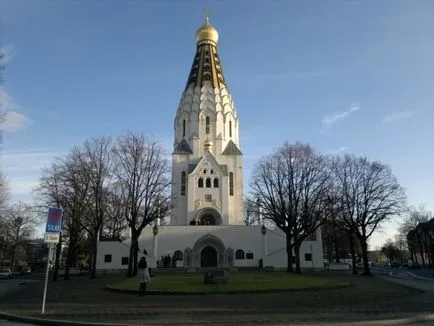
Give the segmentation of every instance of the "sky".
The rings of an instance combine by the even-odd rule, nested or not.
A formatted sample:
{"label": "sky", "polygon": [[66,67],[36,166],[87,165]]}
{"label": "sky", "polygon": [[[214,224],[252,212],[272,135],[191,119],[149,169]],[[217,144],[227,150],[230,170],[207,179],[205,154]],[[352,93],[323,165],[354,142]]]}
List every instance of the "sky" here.
{"label": "sky", "polygon": [[[41,168],[88,138],[106,135],[116,137],[128,131],[137,131],[160,139],[171,152],[173,140],[173,121],[195,52],[195,33],[204,21],[203,7],[210,7],[210,20],[220,33],[218,49],[226,79],[240,117],[240,142],[244,156],[246,189],[253,165],[264,155],[270,153],[285,141],[309,143],[320,152],[341,154],[352,153],[389,164],[407,193],[409,206],[423,205],[434,211],[434,127],[434,1],[371,0],[361,1],[146,1],[82,0],[66,1],[0,0],[0,46],[6,54],[3,86],[0,91],[2,109],[9,111],[7,121],[2,124],[3,136],[1,164],[7,176],[15,201],[32,202],[32,189],[37,186]],[[374,249],[395,234],[400,221],[391,221],[372,237],[370,244]]]}

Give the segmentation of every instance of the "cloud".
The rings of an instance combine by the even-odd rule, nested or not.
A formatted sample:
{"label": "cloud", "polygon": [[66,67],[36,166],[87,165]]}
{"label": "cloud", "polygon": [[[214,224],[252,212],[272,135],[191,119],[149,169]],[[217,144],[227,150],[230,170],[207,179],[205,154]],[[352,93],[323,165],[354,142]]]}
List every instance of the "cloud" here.
{"label": "cloud", "polygon": [[3,119],[0,122],[0,131],[4,131],[8,132],[21,130],[26,128],[31,124],[31,120],[23,114],[19,112],[21,108],[9,94],[0,86],[0,115]]}
{"label": "cloud", "polygon": [[337,112],[329,116],[325,116],[322,120],[322,124],[324,128],[329,128],[334,124],[347,118],[348,116],[357,111],[360,110],[360,106],[356,105],[352,105],[348,110],[341,112]]}
{"label": "cloud", "polygon": [[340,147],[335,149],[324,152],[320,152],[320,155],[337,155],[347,151],[348,149],[348,147],[346,146],[340,146]]}
{"label": "cloud", "polygon": [[388,115],[382,119],[382,123],[387,123],[392,122],[397,120],[401,120],[408,119],[414,116],[416,112],[412,111],[402,111],[400,112],[395,112]]}
{"label": "cloud", "polygon": [[54,158],[64,154],[64,153],[53,151],[46,149],[22,149],[24,150],[4,151],[2,154],[2,168],[5,173],[7,179],[10,187],[13,199],[17,201],[31,198],[32,191],[38,184],[42,168],[48,166],[54,159]]}
{"label": "cloud", "polygon": [[16,131],[24,129],[30,125],[31,121],[31,120],[22,114],[17,112],[7,112],[6,114],[5,121],[0,124],[1,127],[0,127],[2,131],[10,132],[12,131]]}
{"label": "cloud", "polygon": [[0,66],[5,65],[9,62],[14,58],[16,54],[16,50],[14,46],[9,44],[8,44],[1,47],[0,48],[0,54],[4,56],[0,58]]}

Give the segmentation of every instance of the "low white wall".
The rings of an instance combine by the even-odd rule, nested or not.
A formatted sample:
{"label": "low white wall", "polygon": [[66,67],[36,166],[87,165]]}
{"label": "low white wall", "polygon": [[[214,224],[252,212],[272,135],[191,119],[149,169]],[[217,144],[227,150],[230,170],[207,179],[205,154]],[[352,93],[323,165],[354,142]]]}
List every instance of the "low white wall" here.
{"label": "low white wall", "polygon": [[[212,235],[220,239],[224,244],[225,248],[231,247],[234,252],[233,267],[258,267],[260,258],[265,260],[263,266],[273,266],[277,268],[283,268],[287,266],[286,243],[285,236],[278,230],[267,230],[265,244],[264,237],[261,233],[261,226],[240,226],[232,225],[230,226],[159,226],[159,231],[156,237],[156,257],[158,261],[163,256],[169,255],[172,257],[175,251],[180,250],[183,254],[186,248],[193,248],[197,240],[207,235]],[[98,242],[97,270],[111,270],[128,269],[128,264],[122,265],[122,257],[129,257],[129,240],[123,243],[117,242]],[[324,264],[322,252],[322,242],[318,241],[305,241],[302,245],[300,250],[301,268],[323,268]],[[149,254],[148,261],[151,267],[156,267],[156,263],[153,259],[154,247],[154,238],[151,228],[146,228],[139,239],[139,247],[141,254],[145,248]],[[235,254],[238,249],[242,249],[245,254],[249,253],[253,254],[253,259],[237,260]],[[105,255],[111,255],[111,262],[105,262]],[[312,261],[306,261],[305,253],[312,256]],[[266,255],[264,259],[264,246],[266,249]]]}

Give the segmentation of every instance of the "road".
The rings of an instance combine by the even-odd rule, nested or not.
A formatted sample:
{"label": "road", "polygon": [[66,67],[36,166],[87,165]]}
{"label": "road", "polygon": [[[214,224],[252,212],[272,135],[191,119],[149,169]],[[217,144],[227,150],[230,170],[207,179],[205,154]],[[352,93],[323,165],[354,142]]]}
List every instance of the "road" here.
{"label": "road", "polygon": [[[19,289],[20,287],[32,282],[40,281],[41,275],[37,274],[32,276],[19,277],[5,280],[5,279],[0,280],[0,299],[5,296],[9,293]],[[25,323],[21,323],[11,322],[0,318],[0,326],[34,326],[36,325]]]}
{"label": "road", "polygon": [[1,279],[0,282],[0,298],[4,297],[7,293],[12,292],[27,284],[34,282],[40,281],[42,280],[40,275],[38,274],[34,274],[36,275],[22,276],[10,279]]}
{"label": "road", "polygon": [[0,326],[35,326],[32,324],[27,324],[11,322],[6,320],[1,320],[0,318]]}
{"label": "road", "polygon": [[419,277],[423,279],[426,278],[426,281],[429,281],[430,278],[434,282],[434,269],[432,268],[415,269],[403,268],[392,268],[380,265],[378,265],[372,268],[372,272],[375,274],[382,275],[382,274],[387,275],[392,275],[399,278],[416,280]]}

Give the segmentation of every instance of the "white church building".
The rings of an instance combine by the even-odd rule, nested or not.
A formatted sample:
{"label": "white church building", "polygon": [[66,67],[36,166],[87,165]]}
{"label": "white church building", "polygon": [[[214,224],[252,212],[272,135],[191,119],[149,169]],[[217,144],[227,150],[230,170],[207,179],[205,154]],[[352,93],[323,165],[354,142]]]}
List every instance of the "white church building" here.
{"label": "white church building", "polygon": [[[147,249],[151,266],[161,266],[162,257],[169,255],[172,259],[171,267],[184,268],[190,271],[208,267],[227,268],[234,269],[246,267],[272,266],[278,269],[287,267],[286,242],[284,234],[277,229],[268,229],[260,225],[246,226],[243,222],[243,155],[241,150],[239,129],[240,121],[224,77],[220,58],[217,52],[218,32],[207,20],[196,32],[196,51],[186,86],[181,98],[174,122],[174,149],[172,155],[172,191],[173,205],[170,218],[170,225],[160,225],[158,220],[154,226],[145,229],[139,239],[139,250]],[[97,263],[97,270],[101,272],[105,271],[124,270],[128,268],[129,240],[123,243],[111,241],[99,241]],[[301,268],[320,269],[324,267],[321,231],[317,230],[310,240],[302,244],[300,252]]]}

